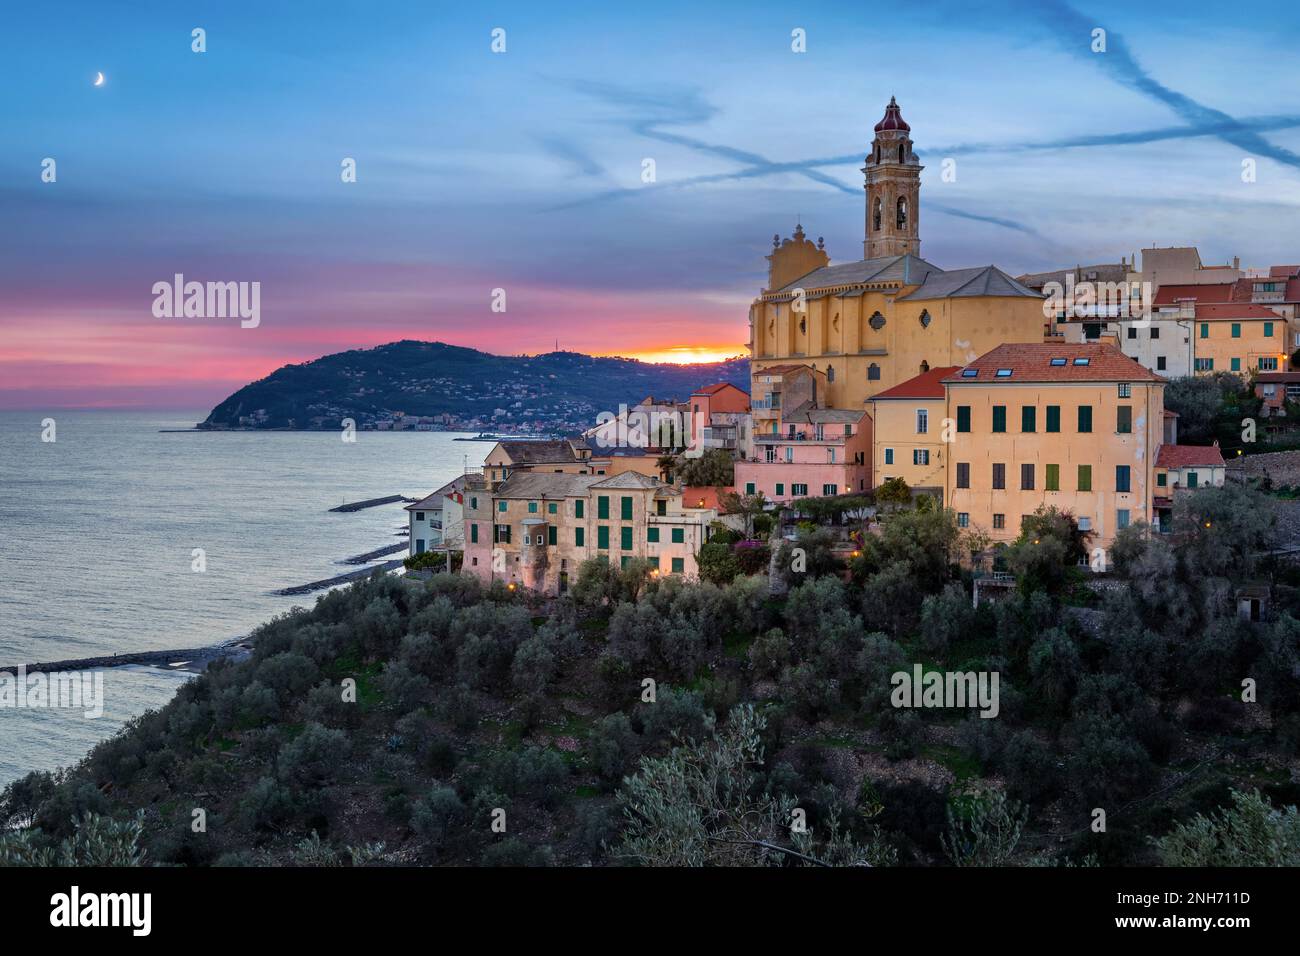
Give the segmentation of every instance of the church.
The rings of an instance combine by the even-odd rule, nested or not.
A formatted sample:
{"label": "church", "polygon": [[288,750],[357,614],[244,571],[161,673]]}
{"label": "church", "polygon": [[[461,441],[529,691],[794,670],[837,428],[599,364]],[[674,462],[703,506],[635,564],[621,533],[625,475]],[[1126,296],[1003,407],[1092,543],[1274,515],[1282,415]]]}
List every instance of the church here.
{"label": "church", "polygon": [[921,165],[913,149],[910,127],[892,97],[881,119],[864,166],[866,206],[863,259],[833,265],[821,239],[813,243],[798,224],[791,239],[774,238],[767,285],[750,308],[751,395],[755,408],[755,433],[775,431],[779,425],[781,384],[793,368],[809,367],[815,407],[863,411],[868,398],[934,368],[963,365],[1003,343],[1042,342],[1046,331],[1042,297],[993,265],[947,270],[921,258],[919,225]]}

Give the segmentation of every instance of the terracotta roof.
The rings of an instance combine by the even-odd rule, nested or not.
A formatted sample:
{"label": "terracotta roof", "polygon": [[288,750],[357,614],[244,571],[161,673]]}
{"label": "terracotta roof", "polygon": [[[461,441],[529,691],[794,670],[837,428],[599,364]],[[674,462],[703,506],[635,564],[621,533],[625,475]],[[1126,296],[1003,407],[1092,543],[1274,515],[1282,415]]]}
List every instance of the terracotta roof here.
{"label": "terracotta roof", "polygon": [[1282,265],[1270,267],[1269,274],[1269,278],[1288,278],[1300,275],[1300,265]]}
{"label": "terracotta roof", "polygon": [[783,364],[757,369],[753,373],[757,375],[772,374],[784,375],[799,370],[805,370],[812,371],[811,367],[803,364]]}
{"label": "terracotta roof", "polygon": [[1227,302],[1232,301],[1234,283],[1216,283],[1214,284],[1183,284],[1163,285],[1158,289],[1153,303],[1156,307],[1174,305],[1183,300],[1194,300],[1200,303]]}
{"label": "terracotta roof", "polygon": [[1218,445],[1206,446],[1174,445],[1165,444],[1160,447],[1155,466],[1168,469],[1203,466],[1224,466],[1225,463]]}
{"label": "terracotta roof", "polygon": [[1256,384],[1284,384],[1300,382],[1300,372],[1291,371],[1293,372],[1267,372],[1257,373],[1255,377]]}
{"label": "terracotta roof", "polygon": [[734,388],[740,392],[744,390],[729,383],[717,383],[711,385],[705,386],[692,393],[694,395],[712,395],[728,388]]}
{"label": "terracotta roof", "polygon": [[869,397],[868,401],[896,399],[943,398],[946,392],[942,383],[944,378],[957,372],[961,366],[950,366],[931,369],[888,389]]}
{"label": "terracotta roof", "polygon": [[1257,319],[1284,320],[1278,313],[1263,304],[1233,303],[1196,304],[1194,311],[1196,320]]}
{"label": "terracotta roof", "polygon": [[[1075,344],[1032,343],[1028,344],[1002,344],[943,380],[951,384],[983,384],[1070,381],[1140,381],[1161,382],[1165,380],[1109,344]],[[998,375],[998,371],[1009,371],[1008,375]]]}

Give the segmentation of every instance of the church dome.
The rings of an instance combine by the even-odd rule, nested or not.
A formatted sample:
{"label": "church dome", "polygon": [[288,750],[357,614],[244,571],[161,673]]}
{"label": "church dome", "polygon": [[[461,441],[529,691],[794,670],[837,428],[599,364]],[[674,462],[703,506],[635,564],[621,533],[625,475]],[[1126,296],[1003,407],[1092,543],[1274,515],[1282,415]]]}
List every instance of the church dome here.
{"label": "church dome", "polygon": [[898,130],[910,132],[910,127],[901,116],[901,108],[897,105],[895,97],[891,96],[890,102],[886,108],[885,114],[881,121],[876,124],[874,128],[875,132]]}

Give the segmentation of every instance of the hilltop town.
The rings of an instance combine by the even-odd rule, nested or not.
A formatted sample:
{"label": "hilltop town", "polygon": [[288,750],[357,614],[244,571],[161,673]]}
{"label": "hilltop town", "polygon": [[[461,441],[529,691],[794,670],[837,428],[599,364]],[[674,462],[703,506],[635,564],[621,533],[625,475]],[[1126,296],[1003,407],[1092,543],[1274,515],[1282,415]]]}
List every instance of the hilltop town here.
{"label": "hilltop town", "polygon": [[[628,402],[564,441],[499,443],[481,471],[462,476],[410,507],[412,556],[429,549],[455,552],[469,574],[560,594],[585,558],[651,561],[660,573],[698,575],[696,557],[718,526],[749,537],[754,513],[792,522],[819,510],[871,510],[880,492],[913,501],[923,496],[954,513],[957,525],[979,543],[977,564],[992,569],[1000,551],[1020,538],[1026,519],[1046,508],[1069,516],[1088,543],[1081,563],[1098,572],[1113,568],[1110,548],[1118,533],[1138,523],[1168,533],[1177,496],[1226,481],[1228,459],[1285,438],[1287,406],[1300,392],[1289,354],[1300,345],[1300,266],[1204,265],[1194,247],[1150,248],[1129,260],[1013,277],[994,265],[945,269],[921,257],[919,161],[901,108],[892,98],[878,124],[865,167],[866,211],[862,260],[833,264],[822,240],[812,241],[798,224],[789,238],[774,237],[766,284],[750,307],[749,393],[729,382],[706,383],[683,401],[624,395]],[[1241,397],[1254,426],[1217,435],[1200,412],[1209,394],[1215,413],[1235,414]],[[836,542],[841,558],[859,548],[847,532]],[[1179,404],[1199,411],[1180,429]]]}

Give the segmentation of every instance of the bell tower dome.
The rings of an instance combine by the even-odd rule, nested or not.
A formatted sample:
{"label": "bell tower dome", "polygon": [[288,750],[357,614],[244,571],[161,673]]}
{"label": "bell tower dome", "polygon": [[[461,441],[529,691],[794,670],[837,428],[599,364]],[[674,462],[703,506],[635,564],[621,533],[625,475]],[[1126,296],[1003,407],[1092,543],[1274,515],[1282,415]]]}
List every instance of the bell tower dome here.
{"label": "bell tower dome", "polygon": [[903,118],[895,99],[892,95],[883,119],[875,125],[871,152],[863,169],[867,202],[864,258],[870,259],[910,254],[919,256],[919,193],[921,165],[914,152],[909,126]]}

